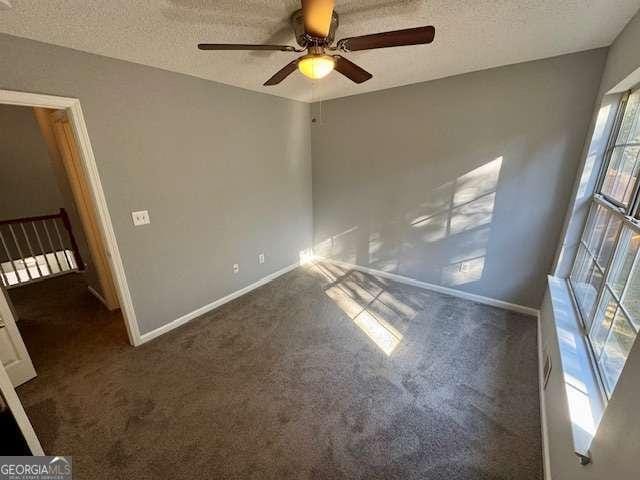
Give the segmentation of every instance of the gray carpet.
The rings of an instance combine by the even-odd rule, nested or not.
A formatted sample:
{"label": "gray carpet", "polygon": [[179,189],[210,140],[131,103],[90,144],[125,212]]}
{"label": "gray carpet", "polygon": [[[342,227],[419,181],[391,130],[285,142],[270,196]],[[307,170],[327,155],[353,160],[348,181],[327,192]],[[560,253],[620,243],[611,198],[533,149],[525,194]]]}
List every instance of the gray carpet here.
{"label": "gray carpet", "polygon": [[178,329],[136,349],[129,346],[119,315],[102,310],[75,274],[11,292],[21,319],[20,327],[40,376],[18,390],[47,453],[74,455],[75,479],[163,479],[474,479],[542,479],[535,319],[324,264],[298,269]]}

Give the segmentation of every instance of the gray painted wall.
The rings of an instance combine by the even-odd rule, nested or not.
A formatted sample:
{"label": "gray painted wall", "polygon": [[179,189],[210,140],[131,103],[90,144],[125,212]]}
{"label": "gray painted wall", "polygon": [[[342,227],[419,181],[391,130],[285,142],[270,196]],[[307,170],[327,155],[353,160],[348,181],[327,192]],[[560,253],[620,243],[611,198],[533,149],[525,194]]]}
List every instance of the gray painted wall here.
{"label": "gray painted wall", "polygon": [[[561,369],[553,368],[544,396],[546,407],[551,478],[555,480],[629,480],[636,479],[640,476],[637,454],[640,450],[640,417],[637,412],[640,395],[640,340],[637,339],[628,359],[615,390],[607,406],[591,447],[592,464],[583,467],[579,465],[572,451],[571,427]],[[640,67],[640,12],[629,23],[610,48],[600,88],[600,97]],[[542,341],[549,349],[554,366],[560,365],[558,346],[549,299],[545,297],[541,315]],[[568,237],[582,230],[584,216],[580,209],[573,209],[572,227],[568,229]],[[582,170],[588,164],[586,152],[582,160]],[[581,180],[579,175],[573,197],[580,198],[576,193]],[[558,274],[566,274],[567,268],[560,265]],[[602,100],[605,105],[612,99],[606,95]],[[572,254],[566,254],[566,258],[571,262]],[[599,106],[591,123],[595,122]],[[570,245],[575,239],[563,242]],[[588,150],[589,138],[584,152]]]}
{"label": "gray painted wall", "polygon": [[[309,108],[306,104],[244,90],[170,72],[0,34],[0,56],[3,65],[12,65],[0,72],[0,88],[80,98],[141,331],[146,333],[297,261],[301,250],[310,247],[312,226]],[[152,224],[134,229],[130,211],[148,208]],[[258,265],[257,253],[265,252],[266,263]],[[240,263],[240,273],[232,274],[232,263]]]}
{"label": "gray painted wall", "polygon": [[317,122],[312,128],[314,230],[315,251],[322,255],[509,302],[539,308],[545,288],[545,276],[551,266],[593,108],[606,56],[606,49],[602,49],[498,68],[429,82],[325,102],[313,106]]}
{"label": "gray painted wall", "polygon": [[603,93],[608,91],[623,80],[640,67],[640,50],[637,45],[640,45],[640,9],[619,35],[610,47],[605,70],[602,79],[601,90]]}
{"label": "gray painted wall", "polygon": [[56,213],[60,207],[64,206],[62,196],[57,184],[46,146],[31,108],[0,105],[0,220]]}

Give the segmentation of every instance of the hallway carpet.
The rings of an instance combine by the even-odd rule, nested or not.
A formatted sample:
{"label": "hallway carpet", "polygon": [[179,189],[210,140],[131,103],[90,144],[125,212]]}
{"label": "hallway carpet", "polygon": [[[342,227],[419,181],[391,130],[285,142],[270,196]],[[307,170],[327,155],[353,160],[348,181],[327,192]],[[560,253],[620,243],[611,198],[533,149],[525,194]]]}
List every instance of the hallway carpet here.
{"label": "hallway carpet", "polygon": [[74,275],[11,291],[21,320],[19,325],[40,376],[17,389],[48,454],[73,455],[75,479],[353,479],[540,480],[542,467],[538,389],[536,320],[530,317],[419,289],[324,263],[299,268],[258,289],[140,347],[129,347],[120,315],[106,312]]}

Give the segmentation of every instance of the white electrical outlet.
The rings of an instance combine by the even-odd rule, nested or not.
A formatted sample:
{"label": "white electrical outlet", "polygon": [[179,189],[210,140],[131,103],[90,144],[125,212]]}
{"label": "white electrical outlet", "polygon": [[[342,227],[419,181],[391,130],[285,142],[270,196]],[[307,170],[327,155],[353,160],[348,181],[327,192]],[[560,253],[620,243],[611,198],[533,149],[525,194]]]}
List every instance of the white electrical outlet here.
{"label": "white electrical outlet", "polygon": [[258,256],[259,265],[260,264],[264,264],[265,260],[265,255],[262,253],[261,252]]}
{"label": "white electrical outlet", "polygon": [[149,214],[147,210],[142,210],[144,211],[134,211],[131,213],[134,225],[135,226],[139,226],[143,225],[150,224],[150,219]]}
{"label": "white electrical outlet", "polygon": [[238,264],[234,264],[233,267],[233,273],[235,274],[239,272],[239,266]]}

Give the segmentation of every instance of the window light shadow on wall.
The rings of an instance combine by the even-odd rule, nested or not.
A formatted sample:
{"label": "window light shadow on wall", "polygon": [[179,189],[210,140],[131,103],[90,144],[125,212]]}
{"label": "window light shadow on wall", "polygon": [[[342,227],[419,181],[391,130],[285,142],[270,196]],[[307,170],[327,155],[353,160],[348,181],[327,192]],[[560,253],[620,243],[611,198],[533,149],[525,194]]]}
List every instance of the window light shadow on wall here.
{"label": "window light shadow on wall", "polygon": [[462,253],[458,255],[454,254],[449,259],[451,263],[441,268],[441,283],[446,286],[454,286],[467,284],[481,279],[484,271],[487,250],[486,246],[489,240],[490,228],[482,228],[469,233],[464,240],[463,244]]}
{"label": "window light shadow on wall", "polygon": [[439,249],[451,242],[455,243],[455,248],[448,248],[448,259],[444,264],[428,266],[439,270],[439,283],[446,286],[458,286],[481,280],[484,271],[491,224],[495,208],[497,187],[503,163],[503,155],[498,157],[452,180],[430,189],[424,202],[411,209],[399,219],[392,220],[368,233],[361,225],[352,226],[317,243],[314,248],[317,255],[350,263],[369,265],[376,269],[403,274],[409,263],[412,250]]}
{"label": "window light shadow on wall", "polygon": [[360,272],[326,263],[315,262],[308,266],[312,271],[322,276],[328,282],[324,289],[326,294],[385,355],[390,356],[402,341],[408,327],[409,322],[415,317],[416,311],[408,304],[389,291],[387,281]]}
{"label": "window light shadow on wall", "polygon": [[495,193],[501,168],[503,157],[499,157],[494,160],[483,165],[459,177],[455,181],[446,183],[435,190],[437,196],[434,202],[426,203],[422,206],[432,209],[438,208],[436,213],[421,216],[408,220],[413,228],[425,230],[424,240],[430,241],[447,237],[491,222],[495,199]]}
{"label": "window light shadow on wall", "polygon": [[445,201],[437,207],[441,210],[434,214],[415,218],[409,222],[412,228],[424,231],[423,238],[424,242],[431,242],[470,232],[463,242],[467,244],[459,250],[466,253],[455,253],[450,258],[450,263],[442,267],[440,283],[446,286],[457,286],[480,280],[484,270],[489,234],[489,228],[479,228],[491,224],[495,204],[496,190],[503,159],[501,156],[459,177],[454,181],[444,185],[440,188],[446,192]]}

